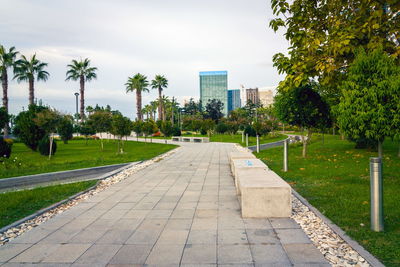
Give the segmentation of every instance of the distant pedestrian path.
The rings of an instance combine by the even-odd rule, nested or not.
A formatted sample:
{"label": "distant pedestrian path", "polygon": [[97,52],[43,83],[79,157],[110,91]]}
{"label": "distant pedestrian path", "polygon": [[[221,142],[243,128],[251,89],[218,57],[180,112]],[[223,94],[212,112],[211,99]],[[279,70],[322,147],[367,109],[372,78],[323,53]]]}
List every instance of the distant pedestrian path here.
{"label": "distant pedestrian path", "polygon": [[[181,143],[181,147],[171,156],[135,173],[129,177],[24,234],[5,245],[0,247],[0,265],[11,266],[27,263],[40,266],[120,266],[124,265],[175,266],[215,266],[220,265],[251,266],[329,266],[321,254],[313,245],[300,227],[291,219],[242,219],[238,200],[228,161],[228,153],[235,150],[235,145],[228,143]],[[153,140],[153,142],[164,142],[164,140]]]}

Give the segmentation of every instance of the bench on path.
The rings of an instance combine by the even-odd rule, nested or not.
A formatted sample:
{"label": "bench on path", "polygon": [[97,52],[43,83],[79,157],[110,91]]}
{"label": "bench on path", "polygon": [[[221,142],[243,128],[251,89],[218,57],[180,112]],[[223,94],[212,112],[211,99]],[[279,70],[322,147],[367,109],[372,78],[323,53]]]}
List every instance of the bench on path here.
{"label": "bench on path", "polygon": [[177,136],[173,136],[172,139],[172,141],[181,142],[185,142],[202,143],[209,143],[209,138],[207,137],[193,137]]}
{"label": "bench on path", "polygon": [[248,152],[234,152],[230,154],[231,169],[235,180],[235,184],[241,204],[242,217],[247,218],[291,217],[291,188],[281,177],[271,170],[260,160],[255,158],[254,155]]}

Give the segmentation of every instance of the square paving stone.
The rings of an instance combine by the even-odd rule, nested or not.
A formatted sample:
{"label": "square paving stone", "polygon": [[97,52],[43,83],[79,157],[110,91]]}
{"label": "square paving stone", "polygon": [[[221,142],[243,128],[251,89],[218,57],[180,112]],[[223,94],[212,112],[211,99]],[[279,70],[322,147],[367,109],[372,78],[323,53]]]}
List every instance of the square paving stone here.
{"label": "square paving stone", "polygon": [[217,260],[218,265],[221,264],[226,264],[239,263],[241,264],[252,263],[252,258],[249,246],[247,245],[218,245],[218,262]]}
{"label": "square paving stone", "polygon": [[167,219],[171,216],[172,212],[172,210],[160,210],[154,209],[147,214],[146,219],[154,219],[163,218]]}
{"label": "square paving stone", "polygon": [[217,240],[217,230],[215,229],[211,230],[192,230],[190,231],[187,243],[190,244],[216,244]]}
{"label": "square paving stone", "polygon": [[110,244],[104,245],[100,244],[96,244],[92,246],[76,261],[76,263],[85,264],[89,264],[93,265],[98,264],[103,264],[103,265],[107,264],[110,260],[117,252],[121,247],[121,245],[114,245]]}
{"label": "square paving stone", "polygon": [[141,210],[131,209],[133,210],[129,210],[127,213],[126,212],[122,218],[134,219],[138,218],[137,219],[145,218],[147,215],[151,210]]}
{"label": "square paving stone", "polygon": [[243,219],[244,223],[246,229],[272,229],[272,226],[268,219],[261,219],[252,218],[248,219]]}
{"label": "square paving stone", "polygon": [[76,235],[71,239],[67,242],[70,243],[94,243],[108,230],[104,229],[98,229],[89,227],[87,228]]}
{"label": "square paving stone", "polygon": [[278,238],[274,230],[262,229],[248,229],[247,231],[246,229],[248,239],[250,244],[278,244],[280,243]]}
{"label": "square paving stone", "polygon": [[57,244],[35,244],[35,245],[29,248],[20,254],[16,257],[10,260],[10,262],[18,262],[22,263],[24,262],[31,263],[35,263],[39,262],[43,259],[49,255],[54,251],[61,245]]}
{"label": "square paving stone", "polygon": [[155,244],[161,232],[161,229],[157,230],[136,230],[128,239],[125,243],[126,244],[130,244],[147,245],[151,245]]}
{"label": "square paving stone", "polygon": [[284,266],[288,266],[292,265],[284,250],[282,246],[280,244],[278,245],[251,245],[250,247],[251,251],[255,264],[272,264],[274,263],[278,265]]}
{"label": "square paving stone", "polygon": [[306,243],[311,243],[310,239],[308,237],[304,232],[302,229],[275,229],[280,240],[282,244],[287,244]]}
{"label": "square paving stone", "polygon": [[114,209],[129,210],[133,208],[137,203],[135,202],[120,202],[122,203],[118,203],[112,208]]}
{"label": "square paving stone", "polygon": [[200,218],[216,218],[218,214],[218,210],[216,209],[197,209],[195,213],[195,217]]}
{"label": "square paving stone", "polygon": [[167,223],[165,227],[165,230],[189,230],[191,227],[192,223],[192,219],[170,219]]}
{"label": "square paving stone", "polygon": [[110,230],[100,237],[96,242],[98,244],[124,244],[134,232],[134,230],[125,230],[117,229],[114,229]]}
{"label": "square paving stone", "polygon": [[72,263],[86,251],[91,245],[92,244],[61,244],[55,251],[44,259],[43,262],[66,263]]}
{"label": "square paving stone", "polygon": [[242,219],[240,218],[226,217],[222,217],[222,216],[218,218],[218,229],[222,229],[226,230],[231,229],[237,229],[244,230],[245,228],[245,226]]}
{"label": "square paving stone", "polygon": [[299,224],[296,223],[293,219],[289,218],[270,218],[269,220],[274,229],[290,228],[292,229],[297,228],[301,228]]}
{"label": "square paving stone", "polygon": [[197,205],[197,203],[190,203],[191,206],[186,206],[179,204],[173,212],[171,216],[172,219],[192,219],[194,215],[195,209]]}
{"label": "square paving stone", "polygon": [[184,249],[183,257],[181,263],[184,264],[213,264],[217,262],[216,253],[216,244],[210,245],[212,244],[206,244],[208,245],[202,244],[197,244],[191,245],[193,244],[187,244]]}
{"label": "square paving stone", "polygon": [[157,239],[157,244],[173,244],[178,245],[185,244],[186,242],[189,231],[190,230],[164,230],[159,237],[158,241]]}
{"label": "square paving stone", "polygon": [[10,241],[10,243],[18,243],[33,244],[38,242],[53,232],[55,230],[48,230],[42,229],[38,227],[36,227],[16,238]]}
{"label": "square paving stone", "polygon": [[165,244],[167,245],[156,245],[152,250],[146,261],[146,264],[154,264],[158,265],[163,264],[172,264],[179,265],[181,258],[184,245],[171,245]]}
{"label": "square paving stone", "polygon": [[327,262],[320,251],[312,244],[285,244],[283,245],[289,257],[293,264],[301,264],[322,263],[327,263]]}
{"label": "square paving stone", "polygon": [[217,228],[217,218],[195,218],[193,221],[192,228],[190,229],[195,230],[216,230]]}
{"label": "square paving stone", "polygon": [[152,246],[148,245],[123,245],[125,246],[121,247],[111,260],[110,262],[111,266],[113,264],[119,265],[126,264],[139,264],[144,264],[146,259],[148,256],[152,248]]}
{"label": "square paving stone", "polygon": [[5,262],[9,260],[22,252],[27,249],[32,245],[30,244],[15,244],[9,243],[0,247],[0,263],[3,262]]}
{"label": "square paving stone", "polygon": [[218,244],[247,244],[248,242],[246,232],[245,230],[222,230],[218,229]]}

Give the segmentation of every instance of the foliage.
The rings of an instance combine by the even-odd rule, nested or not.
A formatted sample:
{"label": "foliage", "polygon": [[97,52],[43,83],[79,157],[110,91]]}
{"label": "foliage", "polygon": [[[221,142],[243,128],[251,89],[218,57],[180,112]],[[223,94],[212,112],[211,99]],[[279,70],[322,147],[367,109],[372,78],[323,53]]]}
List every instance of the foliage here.
{"label": "foliage", "polygon": [[228,127],[227,124],[221,121],[222,122],[219,122],[216,126],[216,132],[222,134],[228,131]]}
{"label": "foliage", "polygon": [[139,73],[137,73],[132,77],[128,77],[128,80],[125,85],[126,87],[126,93],[136,91],[136,95],[137,115],[137,119],[139,120],[143,120],[142,113],[142,98],[141,96],[142,92],[147,92],[149,91],[148,87],[149,83],[146,76]]}
{"label": "foliage", "polygon": [[143,122],[139,120],[137,120],[133,122],[132,130],[136,133],[137,136],[141,135],[143,132]]}
{"label": "foliage", "polygon": [[86,122],[82,122],[79,126],[79,130],[78,128],[79,134],[80,134],[85,136],[86,140],[86,144],[87,144],[87,140],[88,136],[94,135],[96,132],[93,128],[90,123]]}
{"label": "foliage", "polygon": [[11,144],[5,141],[3,137],[1,135],[0,137],[0,160],[1,162],[1,158],[9,158],[11,154],[12,144],[11,142]]}
{"label": "foliage", "polygon": [[40,106],[34,105],[29,105],[28,111],[23,111],[19,113],[15,119],[14,134],[27,146],[36,152],[39,141],[46,135],[45,131],[35,124],[34,120],[37,116],[37,114],[47,109],[47,107]]}
{"label": "foliage", "polygon": [[179,127],[180,126],[175,125],[177,126],[173,126],[172,132],[172,136],[181,136],[181,131]]}
{"label": "foliage", "polygon": [[217,122],[218,124],[218,122],[224,115],[222,112],[224,105],[220,100],[214,99],[210,99],[206,105],[205,110],[205,117],[209,119],[211,119]]}
{"label": "foliage", "polygon": [[74,129],[71,116],[64,115],[61,119],[58,126],[58,133],[65,144],[69,143],[68,142],[68,140],[71,140],[73,136]]}
{"label": "foliage", "polygon": [[201,104],[199,100],[199,102],[195,102],[193,98],[190,98],[189,102],[185,103],[183,108],[184,112],[184,114],[191,115],[195,115],[200,112],[201,112]]}
{"label": "foliage", "polygon": [[203,120],[201,128],[201,132],[204,133],[204,132],[208,134],[209,138],[211,136],[211,132],[212,132],[215,126],[215,122],[211,119],[207,119]]}
{"label": "foliage", "polygon": [[[48,156],[50,152],[50,140],[49,136],[45,135],[39,142],[38,145],[38,149],[41,155],[43,155]],[[51,147],[51,155],[53,155],[56,153],[57,149],[57,144],[54,139],[50,139],[53,143]]]}
{"label": "foliage", "polygon": [[163,121],[161,125],[160,130],[165,137],[169,137],[173,135],[174,131],[174,128],[171,122],[169,121]]}
{"label": "foliage", "polygon": [[388,56],[380,49],[370,53],[360,50],[351,67],[350,66],[347,80],[343,83],[341,100],[338,107],[338,122],[343,132],[354,140],[359,140],[368,139],[377,142],[382,142],[385,137],[400,137],[400,66],[396,65],[394,59]]}
{"label": "foliage", "polygon": [[157,89],[159,94],[158,113],[158,118],[163,120],[167,119],[162,115],[164,114],[164,110],[162,96],[162,92],[164,88],[168,87],[168,80],[162,75],[156,75],[154,79],[151,81],[151,85],[152,89]]}
{"label": "foliage", "polygon": [[37,113],[36,116],[33,120],[37,126],[44,130],[46,134],[48,134],[56,132],[58,126],[62,118],[62,116],[55,110],[54,110],[47,108]]}
{"label": "foliage", "polygon": [[4,79],[2,78],[6,78],[4,75],[8,68],[13,67],[15,62],[15,59],[18,53],[18,51],[16,51],[15,47],[10,47],[7,52],[7,49],[2,45],[0,45],[0,72],[2,80]]}
{"label": "foliage", "polygon": [[244,129],[244,134],[247,134],[249,136],[255,137],[257,134],[253,127],[250,125],[246,125]]}
{"label": "foliage", "polygon": [[82,59],[79,61],[75,60],[75,59],[71,61],[71,64],[68,64],[67,67],[68,69],[66,73],[66,81],[71,80],[76,81],[82,78],[85,81],[90,81],[94,79],[97,79],[97,73],[96,75],[97,68],[95,67],[90,67],[90,60],[86,57],[83,61]]}
{"label": "foliage", "polygon": [[112,118],[112,128],[113,133],[121,138],[125,136],[129,136],[131,134],[132,128],[132,123],[130,119],[121,115],[114,115]]}
{"label": "foliage", "polygon": [[267,123],[259,120],[254,122],[253,123],[252,128],[253,128],[256,134],[256,135],[261,136],[266,134],[270,132],[270,128]]}
{"label": "foliage", "polygon": [[9,123],[10,117],[5,107],[0,107],[0,126],[2,126]]}
{"label": "foliage", "polygon": [[331,105],[338,103],[340,92],[337,87],[345,78],[349,64],[353,61],[355,51],[361,46],[369,52],[382,45],[385,52],[392,55],[399,62],[400,55],[399,34],[400,17],[398,13],[400,8],[398,1],[354,0],[345,1],[334,0],[330,1],[272,0],[271,4],[275,18],[270,23],[270,27],[275,31],[281,28],[285,29],[285,36],[289,43],[288,57],[281,53],[274,55],[273,61],[279,72],[286,74],[285,80],[279,84],[280,90],[287,90],[294,87],[299,87],[308,83],[310,78],[317,78],[321,85],[320,92],[328,101]]}
{"label": "foliage", "polygon": [[109,132],[111,129],[112,116],[110,112],[106,111],[97,111],[93,113],[88,117],[88,123],[94,130],[94,131],[98,133]]}
{"label": "foliage", "polygon": [[149,120],[145,122],[144,121],[142,129],[145,136],[150,136],[158,131],[158,130],[157,126],[155,122],[151,120]]}
{"label": "foliage", "polygon": [[228,132],[233,135],[236,134],[239,129],[240,123],[237,121],[232,121],[228,120],[226,123],[227,128],[227,132]]}

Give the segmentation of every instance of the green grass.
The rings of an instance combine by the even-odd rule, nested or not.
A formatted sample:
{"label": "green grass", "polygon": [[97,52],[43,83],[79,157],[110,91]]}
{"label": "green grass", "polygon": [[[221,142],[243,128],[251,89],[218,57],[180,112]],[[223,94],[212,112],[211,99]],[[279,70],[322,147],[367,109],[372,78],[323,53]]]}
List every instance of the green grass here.
{"label": "green grass", "polygon": [[321,143],[320,136],[310,144],[307,159],[301,158],[301,145],[291,145],[289,153],[289,170],[286,174],[282,172],[282,147],[265,150],[256,155],[267,163],[269,167],[279,174],[313,205],[356,240],[369,251],[380,259],[387,266],[400,266],[400,169],[400,159],[397,155],[398,144],[389,140],[384,142],[384,157],[383,161],[384,179],[384,209],[385,231],[381,233],[370,231],[369,158],[377,156],[377,152],[364,149],[354,149],[354,143],[340,140],[340,136],[325,135],[325,143]]}
{"label": "green grass", "polygon": [[[242,135],[240,134],[233,135],[227,134],[213,134],[212,136],[211,134],[210,142],[222,142],[237,143],[243,146],[247,145],[244,141],[242,144]],[[274,134],[276,135],[267,135],[260,137],[260,144],[273,142],[283,140],[288,137],[285,136],[287,135],[278,134]],[[184,137],[208,137],[208,135],[195,134],[192,134],[188,135],[181,135]],[[257,145],[256,144],[256,137],[250,137],[249,135],[249,146]],[[161,139],[166,139],[163,137],[154,137],[152,138]]]}
{"label": "green grass", "polygon": [[[89,140],[87,146],[84,140],[70,140],[67,145],[60,141],[57,141],[57,151],[50,161],[47,156],[43,156],[36,152],[30,150],[23,143],[15,143],[12,149],[11,162],[17,157],[16,164],[8,164],[7,168],[3,167],[6,165],[0,165],[0,178],[19,176],[58,171],[69,170],[106,165],[131,162],[139,161],[149,159],[168,151],[176,147],[175,145],[165,144],[149,143],[130,141],[124,141],[124,154],[117,154],[117,145],[114,140],[104,140],[104,150],[101,151],[100,140]],[[21,162],[21,167],[17,164]]]}
{"label": "green grass", "polygon": [[19,191],[3,193],[0,194],[0,228],[10,224],[52,204],[56,203],[90,187],[96,184],[97,181],[84,181],[86,182],[81,182],[62,185],[44,187],[28,190]]}

